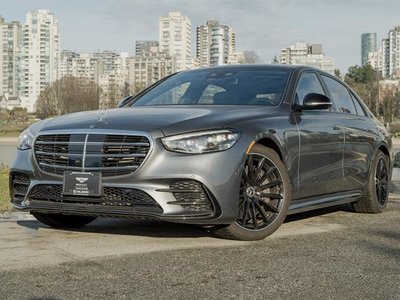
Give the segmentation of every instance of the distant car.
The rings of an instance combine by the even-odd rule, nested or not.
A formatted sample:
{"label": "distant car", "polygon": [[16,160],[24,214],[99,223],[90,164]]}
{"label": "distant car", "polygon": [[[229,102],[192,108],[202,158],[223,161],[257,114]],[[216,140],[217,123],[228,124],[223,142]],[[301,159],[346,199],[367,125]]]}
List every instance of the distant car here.
{"label": "distant car", "polygon": [[392,169],[392,143],[388,133],[353,91],[336,77],[315,69],[299,66],[252,65],[248,66],[226,66],[186,71],[172,75],[156,83],[137,96],[124,99],[116,109],[76,113],[38,122],[21,134],[16,158],[10,173],[10,190],[13,207],[30,211],[39,221],[53,227],[76,227],[86,225],[99,216],[110,217],[145,218],[210,226],[222,238],[252,240],[263,239],[277,230],[287,215],[339,204],[352,203],[356,212],[379,213],[386,207],[388,200],[388,185]]}

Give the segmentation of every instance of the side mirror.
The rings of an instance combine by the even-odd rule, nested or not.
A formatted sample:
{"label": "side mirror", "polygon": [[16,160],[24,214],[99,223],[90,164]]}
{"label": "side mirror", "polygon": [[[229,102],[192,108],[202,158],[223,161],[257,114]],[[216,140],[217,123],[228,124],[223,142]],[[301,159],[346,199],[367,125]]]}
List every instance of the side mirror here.
{"label": "side mirror", "polygon": [[134,97],[132,96],[129,96],[125,97],[118,102],[117,106],[118,108],[122,107]]}
{"label": "side mirror", "polygon": [[315,93],[309,93],[304,97],[303,101],[303,105],[297,105],[297,108],[301,110],[313,110],[330,109],[333,105],[329,97],[326,96],[321,94]]}

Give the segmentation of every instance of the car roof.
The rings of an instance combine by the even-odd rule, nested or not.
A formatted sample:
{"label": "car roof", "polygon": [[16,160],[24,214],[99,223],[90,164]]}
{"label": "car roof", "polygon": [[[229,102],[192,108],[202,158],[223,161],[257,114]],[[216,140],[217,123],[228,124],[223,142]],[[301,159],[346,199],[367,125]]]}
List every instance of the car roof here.
{"label": "car roof", "polygon": [[321,70],[314,68],[306,66],[300,65],[295,65],[273,64],[242,64],[230,65],[226,64],[228,65],[223,65],[211,67],[201,67],[201,68],[182,71],[183,72],[209,71],[216,70],[224,69],[245,70],[255,70],[260,69],[273,71],[277,71],[281,70],[290,71],[296,70],[300,71],[307,70],[319,71],[320,72]]}

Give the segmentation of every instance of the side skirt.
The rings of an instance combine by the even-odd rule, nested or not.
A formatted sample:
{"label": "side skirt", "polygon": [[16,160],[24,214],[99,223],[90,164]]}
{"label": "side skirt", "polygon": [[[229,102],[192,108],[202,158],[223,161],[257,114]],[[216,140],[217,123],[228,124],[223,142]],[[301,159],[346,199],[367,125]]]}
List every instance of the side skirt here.
{"label": "side skirt", "polygon": [[364,195],[361,191],[353,191],[351,192],[340,193],[333,194],[317,197],[305,199],[301,199],[295,200],[289,205],[288,215],[294,214],[307,211],[328,207],[343,204],[354,202]]}

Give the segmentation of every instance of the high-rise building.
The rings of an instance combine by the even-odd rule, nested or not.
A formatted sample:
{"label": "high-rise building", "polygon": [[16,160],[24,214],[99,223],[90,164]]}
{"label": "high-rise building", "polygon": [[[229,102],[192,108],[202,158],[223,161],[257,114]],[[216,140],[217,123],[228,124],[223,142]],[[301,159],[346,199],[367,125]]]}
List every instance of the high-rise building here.
{"label": "high-rise building", "polygon": [[140,56],[134,56],[129,59],[129,81],[131,94],[135,94],[164,77],[173,73],[176,71],[175,60],[168,53],[164,52],[160,52],[155,49]]}
{"label": "high-rise building", "polygon": [[389,77],[389,73],[390,55],[390,49],[389,44],[390,46],[390,41],[388,38],[384,38],[383,40],[382,38],[382,77]]}
{"label": "high-rise building", "polygon": [[141,40],[135,42],[135,54],[136,56],[140,56],[144,55],[152,50],[152,48],[157,48],[159,47],[159,43],[158,41],[150,40]]}
{"label": "high-rise building", "polygon": [[400,78],[400,25],[396,26],[388,32],[388,37],[382,40],[382,77]]}
{"label": "high-rise building", "polygon": [[377,51],[377,34],[375,33],[363,33],[361,36],[361,65],[363,66],[367,64],[368,64],[368,53]]}
{"label": "high-rise building", "polygon": [[107,75],[109,74],[113,74],[114,72],[115,63],[119,56],[119,54],[113,51],[107,50],[102,50],[104,51],[100,51],[93,53],[93,58],[98,59],[101,63],[103,66],[103,73]]}
{"label": "high-rise building", "polygon": [[114,62],[112,72],[102,72],[99,77],[99,85],[101,89],[100,100],[100,107],[105,108],[115,107],[119,100],[124,97],[129,95],[129,65],[130,61],[127,52],[122,52],[117,56],[113,58]]}
{"label": "high-rise building", "polygon": [[170,12],[168,16],[163,16],[159,18],[159,41],[160,43],[159,48],[160,52],[164,52],[171,56],[175,61],[177,71],[188,69],[192,67],[191,44],[191,23],[190,19],[179,12]]}
{"label": "high-rise building", "polygon": [[0,96],[5,95],[13,96],[17,96],[18,92],[19,82],[19,66],[21,38],[21,25],[18,21],[6,22],[0,15]]}
{"label": "high-rise building", "polygon": [[102,65],[99,59],[95,58],[90,54],[85,54],[87,53],[80,54],[67,50],[61,51],[61,56],[59,70],[59,78],[70,76],[81,78],[85,78],[98,84],[99,82],[99,76],[103,69]]}
{"label": "high-rise building", "polygon": [[199,66],[215,66],[229,63],[229,55],[235,52],[235,34],[231,26],[220,25],[218,21],[213,20],[207,21],[206,25],[197,26],[196,49],[196,59]]}
{"label": "high-rise building", "polygon": [[382,69],[383,64],[382,60],[383,56],[382,48],[380,48],[375,52],[369,52],[368,55],[367,64],[368,64],[375,70],[379,73],[382,73],[383,69],[383,67]]}
{"label": "high-rise building", "polygon": [[58,79],[58,71],[60,56],[60,37],[59,33],[58,22],[53,13],[48,10],[33,10],[28,13],[22,31],[21,62],[21,73],[20,71],[21,81],[20,94],[22,101],[22,106],[27,108],[30,111],[34,111],[36,101],[41,92],[50,84]]}
{"label": "high-rise building", "polygon": [[331,74],[334,74],[334,69],[335,65],[334,63],[334,59],[330,57],[326,57],[322,50],[322,44],[309,44],[305,42],[297,42],[287,48],[281,49],[280,60],[280,64],[297,65],[303,65],[312,67],[320,69]]}

